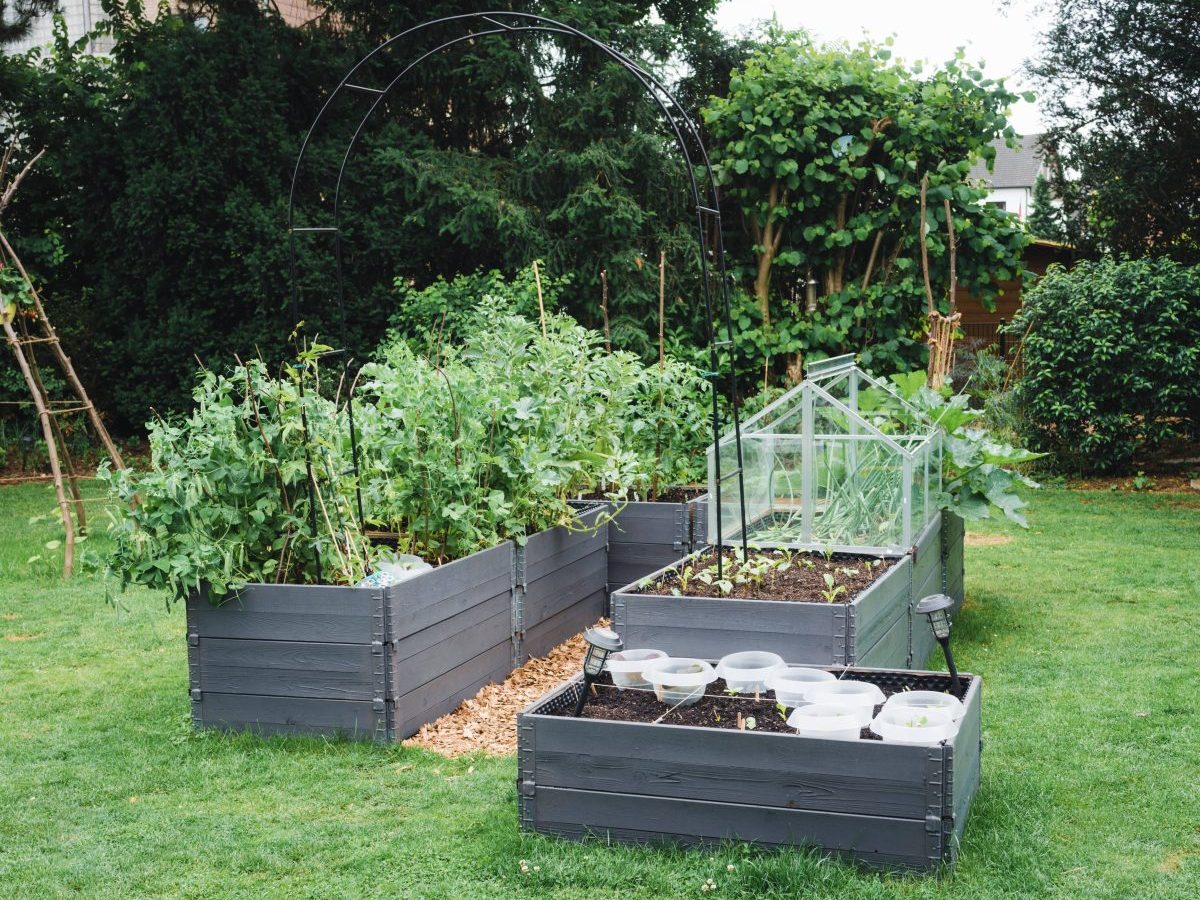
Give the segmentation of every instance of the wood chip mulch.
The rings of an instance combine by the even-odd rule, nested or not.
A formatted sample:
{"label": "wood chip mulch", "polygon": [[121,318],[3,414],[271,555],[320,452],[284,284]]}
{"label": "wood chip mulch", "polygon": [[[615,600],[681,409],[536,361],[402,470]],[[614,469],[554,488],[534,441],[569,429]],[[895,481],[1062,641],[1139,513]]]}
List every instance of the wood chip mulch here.
{"label": "wood chip mulch", "polygon": [[581,672],[586,644],[580,634],[557,646],[545,657],[532,659],[511,674],[503,683],[486,685],[472,698],[465,701],[454,711],[424,726],[417,734],[402,743],[407,747],[419,747],[450,757],[456,757],[480,751],[495,756],[516,754],[517,748],[516,716],[520,711],[563,682]]}

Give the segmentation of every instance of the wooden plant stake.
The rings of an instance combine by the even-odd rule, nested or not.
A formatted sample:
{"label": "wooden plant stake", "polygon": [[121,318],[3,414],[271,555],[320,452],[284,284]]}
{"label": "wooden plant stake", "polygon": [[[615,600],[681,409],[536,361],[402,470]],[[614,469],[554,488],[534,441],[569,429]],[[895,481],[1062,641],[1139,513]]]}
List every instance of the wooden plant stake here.
{"label": "wooden plant stake", "polygon": [[601,309],[602,313],[606,352],[611,355],[612,350],[608,308],[608,284],[606,270],[601,268],[600,275],[602,287]]}
{"label": "wooden plant stake", "polygon": [[539,320],[543,337],[547,337],[547,330],[546,317],[538,261],[535,259],[532,264],[539,309]]}

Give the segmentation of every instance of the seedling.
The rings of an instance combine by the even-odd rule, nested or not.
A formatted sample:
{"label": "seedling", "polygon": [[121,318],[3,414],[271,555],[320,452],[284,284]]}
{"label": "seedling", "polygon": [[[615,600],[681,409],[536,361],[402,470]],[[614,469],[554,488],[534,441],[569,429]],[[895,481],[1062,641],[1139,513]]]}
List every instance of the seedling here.
{"label": "seedling", "polygon": [[836,585],[834,576],[829,573],[825,573],[823,577],[827,589],[821,592],[821,595],[827,603],[833,604],[840,594],[844,593],[846,589],[844,585]]}
{"label": "seedling", "polygon": [[1155,481],[1146,475],[1144,471],[1139,471],[1132,480],[1131,485],[1133,490],[1139,492],[1152,490],[1155,486]]}

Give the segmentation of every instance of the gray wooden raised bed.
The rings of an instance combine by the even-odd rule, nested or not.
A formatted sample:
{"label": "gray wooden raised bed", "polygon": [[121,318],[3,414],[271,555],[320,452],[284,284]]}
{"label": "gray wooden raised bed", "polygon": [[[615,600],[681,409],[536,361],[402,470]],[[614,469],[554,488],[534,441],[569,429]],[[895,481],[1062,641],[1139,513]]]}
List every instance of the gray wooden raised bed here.
{"label": "gray wooden raised bed", "polygon": [[945,577],[944,592],[956,601],[955,612],[961,607],[964,601],[964,558],[965,524],[962,518],[952,512],[943,512],[942,544],[945,563]]}
{"label": "gray wooden raised bed", "polygon": [[[609,551],[608,592],[613,591],[638,580],[686,556],[703,543],[706,527],[705,496],[679,502],[660,502],[632,501],[619,508],[615,503],[609,508],[616,512],[608,530]],[[700,544],[697,544],[696,530],[701,529]]]}
{"label": "gray wooden raised bed", "polygon": [[[186,604],[192,713],[195,726],[253,730],[265,733],[335,734],[384,741],[406,738],[489,683],[501,680],[530,654],[540,654],[602,616],[605,597],[605,527],[593,533],[557,528],[531,536],[524,548],[507,542],[386,588],[252,584],[218,607],[194,594]],[[593,525],[600,507],[580,512],[581,525]]]}
{"label": "gray wooden raised bed", "polygon": [[[929,594],[941,591],[941,522],[936,517],[919,536],[912,551],[893,560],[885,575],[849,603],[757,601],[732,598],[698,598],[633,593],[637,586],[631,584],[613,593],[613,623],[628,647],[653,647],[673,655],[712,658],[742,650],[763,650],[777,653],[789,662],[823,665],[864,665],[884,667],[905,667],[913,665],[913,606],[924,594],[914,596],[914,590],[934,585]],[[670,566],[649,577],[656,577]]]}
{"label": "gray wooden raised bed", "polygon": [[[943,511],[941,517],[938,553],[940,557],[937,566],[932,559],[932,553],[923,558],[919,554],[914,567],[913,604],[929,594],[944,593],[956,600],[951,615],[957,614],[963,605],[963,567],[964,521],[954,513]],[[912,649],[910,666],[920,668],[924,667],[937,646],[936,640],[923,617],[912,612]]]}
{"label": "gray wooden raised bed", "polygon": [[[574,705],[581,687],[580,679],[565,683],[518,716],[519,747],[518,804],[522,829],[577,839],[587,837],[629,843],[712,844],[735,839],[769,847],[810,846],[875,867],[930,871],[953,863],[980,778],[981,724],[981,679],[967,675],[966,711],[957,736],[940,746],[904,746],[867,740],[845,742],[804,738],[794,735],[566,717],[547,714]],[[945,674],[852,669],[849,676],[900,687],[946,690],[950,682]]]}

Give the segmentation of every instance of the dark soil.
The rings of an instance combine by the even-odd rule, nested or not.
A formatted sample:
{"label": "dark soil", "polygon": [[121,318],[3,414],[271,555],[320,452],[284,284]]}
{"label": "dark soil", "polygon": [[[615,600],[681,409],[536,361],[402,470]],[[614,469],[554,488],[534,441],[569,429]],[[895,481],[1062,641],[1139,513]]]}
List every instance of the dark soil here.
{"label": "dark soil", "polygon": [[[890,569],[890,560],[845,554],[834,554],[828,561],[823,554],[794,553],[792,566],[782,572],[773,567],[759,581],[749,580],[737,583],[739,567],[733,550],[726,550],[724,576],[735,582],[732,594],[724,594],[715,582],[716,553],[710,551],[682,565],[691,569],[686,591],[680,585],[680,567],[674,567],[656,582],[643,588],[634,589],[636,593],[669,595],[678,589],[683,596],[804,602],[826,602],[849,603]],[[839,586],[844,587],[831,602],[823,594],[830,589],[823,577],[829,573],[834,579],[834,591]],[[751,551],[750,561],[765,555],[774,559],[783,559],[783,554],[778,551]],[[694,575],[712,566],[713,583],[704,583]]]}
{"label": "dark soil", "polygon": [[[693,485],[691,486],[674,486],[662,489],[655,497],[648,497],[629,495],[628,499],[632,501],[675,503],[688,501],[700,496],[707,492],[706,486]],[[594,491],[590,493],[581,495],[578,499],[589,500],[607,500],[606,496],[601,491]]]}
{"label": "dark soil", "polygon": [[[738,730],[739,712],[744,726],[747,718],[754,718],[754,731],[794,734],[794,730],[786,724],[786,716],[781,714],[773,695],[765,690],[758,701],[751,695],[725,695],[726,685],[722,679],[718,679],[705,688],[706,695],[694,705],[677,707],[662,719],[663,724]],[[606,672],[597,679],[593,695],[585,706],[580,717],[616,721],[655,723],[671,706],[659,700],[652,689],[632,690],[618,690],[612,685],[611,676]],[[548,715],[573,716],[573,704],[559,710],[547,711]],[[878,736],[865,727],[860,734],[863,739],[879,740]],[[894,691],[882,686],[883,692],[889,697]]]}
{"label": "dark soil", "polygon": [[675,486],[662,490],[656,497],[652,498],[654,502],[687,502],[700,496],[706,492],[708,488],[701,486]]}

